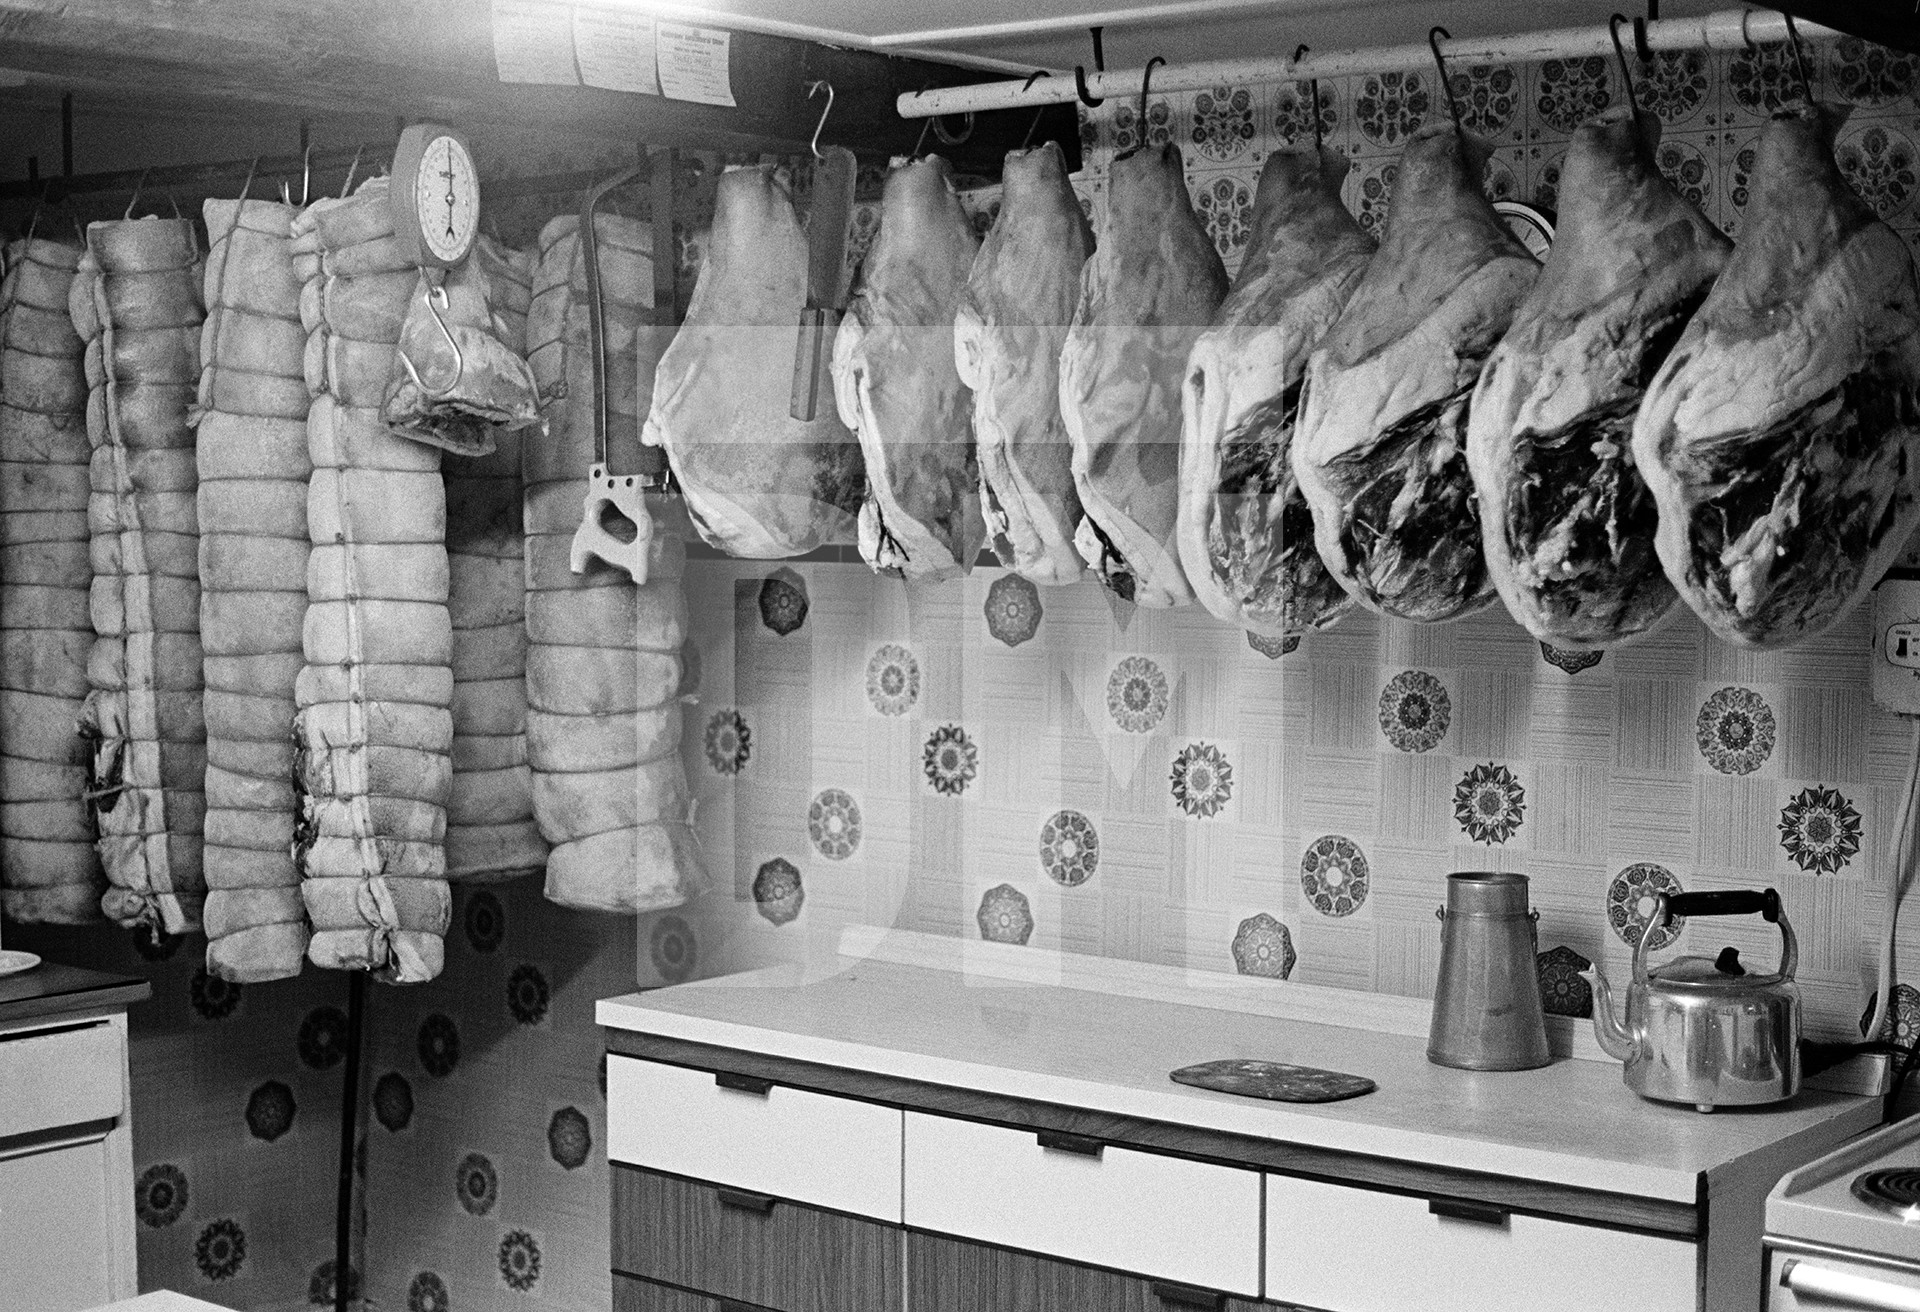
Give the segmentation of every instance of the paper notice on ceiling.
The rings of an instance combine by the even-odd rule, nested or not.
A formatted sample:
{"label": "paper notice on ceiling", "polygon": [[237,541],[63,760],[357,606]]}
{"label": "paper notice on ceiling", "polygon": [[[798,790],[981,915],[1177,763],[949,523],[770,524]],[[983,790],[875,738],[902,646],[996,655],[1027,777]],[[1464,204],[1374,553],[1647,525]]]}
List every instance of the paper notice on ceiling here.
{"label": "paper notice on ceiling", "polygon": [[569,6],[537,0],[491,0],[492,30],[498,78],[501,82],[576,85],[581,82],[574,61],[573,25]]}
{"label": "paper notice on ceiling", "polygon": [[652,16],[581,7],[573,9],[573,34],[574,53],[581,81],[589,87],[658,95],[661,87],[656,76],[656,47],[655,22]]}
{"label": "paper notice on ceiling", "polygon": [[657,51],[659,86],[665,96],[683,101],[732,107],[736,104],[730,86],[730,32],[664,21],[657,24]]}

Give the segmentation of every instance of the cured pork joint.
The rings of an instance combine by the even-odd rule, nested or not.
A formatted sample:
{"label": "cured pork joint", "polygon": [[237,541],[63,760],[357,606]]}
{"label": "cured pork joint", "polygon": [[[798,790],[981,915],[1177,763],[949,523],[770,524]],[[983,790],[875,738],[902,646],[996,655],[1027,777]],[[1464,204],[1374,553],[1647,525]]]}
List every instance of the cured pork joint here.
{"label": "cured pork joint", "polygon": [[827,543],[850,541],[866,487],[859,445],[830,405],[821,405],[811,422],[790,418],[792,369],[807,292],[808,246],[784,176],[769,165],[730,169],[718,181],[715,213],[707,249],[684,321],[658,362],[643,441],[665,448],[694,525],[708,543],[738,558],[779,558],[801,555]]}
{"label": "cured pork joint", "polygon": [[[554,218],[543,231],[526,332],[548,432],[524,441],[527,741],[537,826],[551,845],[544,894],[564,906],[626,914],[677,907],[705,890],[707,879],[691,826],[692,798],[680,750],[682,655],[687,629],[683,541],[667,531],[658,501],[647,508],[654,521],[645,584],[594,557],[580,574],[570,568],[571,542],[583,511],[594,454],[594,372],[585,269],[577,216]],[[607,439],[613,455],[634,446],[642,400],[651,393],[660,335],[649,330],[654,283],[650,225],[631,218],[601,213],[594,228],[605,311]],[[783,417],[791,376],[792,332],[784,356],[764,373],[779,374]]]}
{"label": "cured pork joint", "polygon": [[[492,451],[481,456],[442,460],[448,509],[449,611],[452,633],[453,704],[452,773],[446,838],[448,880],[490,883],[543,869],[548,851],[533,817],[532,780],[527,754],[526,634],[521,466],[523,440],[540,440],[536,430],[489,423]],[[469,266],[483,278],[491,337],[518,362],[526,353],[526,325],[536,253],[511,250],[483,236],[475,246]]]}
{"label": "cured pork joint", "polygon": [[1185,574],[1201,604],[1216,617],[1268,638],[1305,633],[1334,623],[1353,603],[1322,562],[1314,540],[1312,515],[1292,470],[1291,449],[1308,355],[1338,319],[1374,252],[1374,243],[1343,206],[1338,193],[1349,163],[1337,150],[1304,146],[1271,154],[1258,182],[1246,259],[1213,325],[1195,342],[1184,385],[1178,544]]}
{"label": "cured pork joint", "polygon": [[1920,294],[1913,261],[1903,241],[1851,192],[1834,160],[1833,144],[1846,112],[1823,105],[1778,113],[1762,133],[1743,229],[1724,273],[1649,386],[1632,433],[1634,453],[1659,506],[1658,556],[1681,596],[1720,638],[1743,646],[1772,647],[1818,634],[1837,620],[1875,584],[1920,522]]}
{"label": "cured pork joint", "polygon": [[862,556],[875,571],[931,583],[969,573],[985,537],[972,425],[972,395],[959,379],[953,348],[955,315],[979,246],[954,190],[946,160],[932,156],[894,164],[885,184],[878,235],[865,259],[858,287],[834,344],[832,371],[840,417],[859,437],[867,475],[867,496],[858,514],[858,540]]}
{"label": "cured pork joint", "polygon": [[396,252],[386,178],[377,178],[347,197],[319,200],[295,217],[291,227],[296,269],[304,279],[301,312],[309,333],[306,373],[313,400],[307,428],[312,471],[306,507],[311,551],[303,641],[305,664],[296,683],[295,780],[301,807],[294,847],[312,932],[308,958],[321,967],[369,970],[387,982],[421,982],[439,975],[450,908],[443,841],[452,765],[452,686],[446,508],[440,449],[398,436],[381,415],[405,316],[421,275]]}
{"label": "cured pork joint", "polygon": [[1658,509],[1633,459],[1631,431],[1648,380],[1658,370],[1725,264],[1732,244],[1661,175],[1653,157],[1660,122],[1622,109],[1578,129],[1566,159],[1556,239],[1543,270],[1483,372],[1469,411],[1467,459],[1477,489],[1489,572],[1508,610],[1534,637],[1571,650],[1611,646],[1645,633],[1664,620],[1677,598],[1653,548]]}
{"label": "cured pork joint", "polygon": [[304,963],[309,934],[292,839],[299,808],[292,779],[296,684],[302,667],[309,553],[306,345],[291,239],[293,206],[260,200],[207,200],[203,212],[212,243],[205,278],[206,306],[196,430],[201,598],[207,740],[205,851],[207,971],[220,978],[249,984],[298,975]]}
{"label": "cured pork joint", "polygon": [[1070,584],[1081,578],[1086,568],[1072,539],[1082,513],[1072,471],[1072,447],[1059,411],[1058,361],[1079,295],[1081,270],[1093,247],[1092,234],[1068,179],[1059,147],[1050,141],[1035,149],[1010,153],[1005,159],[1000,212],[973,263],[955,318],[955,362],[961,382],[973,392],[973,433],[980,473],[980,495],[990,543],[999,561],[1036,584]]}
{"label": "cured pork joint", "polygon": [[1116,157],[1110,170],[1108,211],[1096,251],[1083,268],[1080,301],[1060,360],[1060,407],[1074,450],[1073,469],[1084,512],[1075,543],[1109,589],[1143,606],[1166,607],[1190,603],[1194,595],[1181,566],[1176,538],[1180,493],[1181,390],[1189,355],[1198,336],[1211,324],[1229,285],[1212,240],[1192,208],[1178,148],[1170,143]]}
{"label": "cured pork joint", "polygon": [[1449,124],[1417,131],[1401,160],[1383,241],[1340,319],[1310,360],[1293,452],[1295,470],[1312,512],[1321,556],[1340,583],[1364,605],[1389,615],[1428,623],[1459,619],[1494,602],[1465,452],[1469,400],[1483,364],[1537,275],[1538,265],[1501,222],[1480,188],[1489,146]]}
{"label": "cured pork joint", "polygon": [[68,300],[82,254],[80,247],[33,237],[9,247],[8,273],[0,291],[0,810],[0,913],[13,922],[84,923],[98,920],[104,882],[88,800],[88,751],[78,727],[88,690],[87,661],[94,639],[87,603],[92,580],[88,523],[90,451],[86,420],[88,396],[84,343],[75,331]]}
{"label": "cured pork joint", "polygon": [[87,342],[92,492],[89,511],[93,572],[90,606],[96,639],[89,656],[89,692],[80,723],[94,743],[90,785],[108,889],[101,910],[118,923],[177,934],[200,929],[204,888],[202,844],[206,763],[194,437],[188,414],[201,376],[202,262],[191,220],[146,218],[92,223],[69,301],[75,328]]}

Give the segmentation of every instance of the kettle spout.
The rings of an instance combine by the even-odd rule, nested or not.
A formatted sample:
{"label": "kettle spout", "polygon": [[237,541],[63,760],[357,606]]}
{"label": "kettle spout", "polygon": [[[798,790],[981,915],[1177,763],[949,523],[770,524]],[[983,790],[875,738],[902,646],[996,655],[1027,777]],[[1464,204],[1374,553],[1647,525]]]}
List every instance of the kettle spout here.
{"label": "kettle spout", "polygon": [[1616,1017],[1608,981],[1598,966],[1594,965],[1579,974],[1590,983],[1593,995],[1592,1021],[1596,1038],[1601,1047],[1610,1057],[1625,1062],[1632,1056],[1635,1045],[1633,1035]]}

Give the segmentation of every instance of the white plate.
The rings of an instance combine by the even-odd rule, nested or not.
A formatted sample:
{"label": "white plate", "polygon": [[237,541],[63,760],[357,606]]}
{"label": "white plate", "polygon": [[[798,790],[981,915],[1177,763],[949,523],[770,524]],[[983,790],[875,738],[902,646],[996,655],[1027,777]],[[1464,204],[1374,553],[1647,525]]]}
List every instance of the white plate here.
{"label": "white plate", "polygon": [[32,969],[41,963],[41,958],[35,954],[25,951],[0,949],[0,977],[22,973]]}

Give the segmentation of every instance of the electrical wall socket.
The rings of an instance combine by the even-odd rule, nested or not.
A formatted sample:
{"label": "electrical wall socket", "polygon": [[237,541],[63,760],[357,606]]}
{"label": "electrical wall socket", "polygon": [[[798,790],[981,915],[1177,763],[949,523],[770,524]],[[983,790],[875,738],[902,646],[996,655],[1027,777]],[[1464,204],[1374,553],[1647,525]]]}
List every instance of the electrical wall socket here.
{"label": "electrical wall socket", "polygon": [[1872,592],[1872,633],[1871,690],[1875,704],[1900,714],[1920,716],[1920,579],[1890,578],[1884,579]]}

